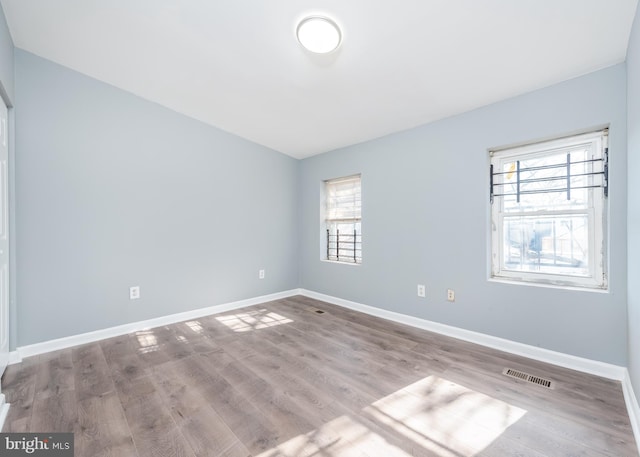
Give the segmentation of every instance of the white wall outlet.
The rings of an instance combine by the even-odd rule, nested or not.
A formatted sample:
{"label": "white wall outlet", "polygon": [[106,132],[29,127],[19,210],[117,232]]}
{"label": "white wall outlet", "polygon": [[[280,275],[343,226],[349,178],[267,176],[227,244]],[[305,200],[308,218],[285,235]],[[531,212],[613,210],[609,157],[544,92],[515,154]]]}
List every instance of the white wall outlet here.
{"label": "white wall outlet", "polygon": [[260,269],[259,272],[259,279],[264,279],[265,277],[265,271],[264,269]]}
{"label": "white wall outlet", "polygon": [[452,289],[448,289],[447,292],[447,300],[450,302],[454,302],[455,300],[455,291]]}
{"label": "white wall outlet", "polygon": [[421,284],[417,285],[417,293],[418,297],[426,297],[426,289],[425,285],[419,285]]}
{"label": "white wall outlet", "polygon": [[134,286],[130,287],[130,300],[140,299],[140,287],[138,286]]}

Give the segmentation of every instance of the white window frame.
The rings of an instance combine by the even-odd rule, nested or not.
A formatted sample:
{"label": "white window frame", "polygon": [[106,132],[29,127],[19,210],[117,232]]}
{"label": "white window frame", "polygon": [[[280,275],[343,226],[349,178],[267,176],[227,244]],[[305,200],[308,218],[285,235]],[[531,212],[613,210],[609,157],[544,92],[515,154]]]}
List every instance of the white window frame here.
{"label": "white window frame", "polygon": [[[492,195],[491,212],[491,268],[490,279],[555,286],[604,290],[608,290],[607,263],[607,200],[603,187],[588,189],[588,204],[585,210],[543,210],[504,213],[504,197]],[[504,266],[504,216],[527,216],[570,215],[572,214],[584,214],[588,216],[589,250],[589,272],[587,276],[555,274],[532,271],[522,271],[510,270]],[[606,158],[608,151],[608,129],[506,149],[490,151],[491,164],[495,170],[502,170],[502,165],[527,158],[533,158],[552,154],[584,144],[590,143],[598,155]],[[500,175],[493,175],[494,182],[501,179]]]}
{"label": "white window frame", "polygon": [[[361,233],[362,221],[361,215],[362,207],[361,200],[362,182],[360,173],[353,175],[330,179],[323,181],[323,186],[322,190],[323,200],[321,207],[321,218],[322,222],[321,227],[321,259],[326,261],[352,265],[360,265],[362,262],[362,237]],[[359,225],[359,233],[355,240],[357,249],[353,252],[353,256],[346,255],[342,257],[329,255],[333,249],[327,236],[327,230],[331,231],[336,224]],[[332,200],[332,186],[343,184],[353,183],[356,193],[353,195],[354,199],[352,206],[345,206],[336,211],[333,209],[337,203]],[[344,233],[345,244],[339,243],[348,249],[349,240],[353,240],[353,236],[349,233]],[[331,243],[336,241],[332,234]]]}

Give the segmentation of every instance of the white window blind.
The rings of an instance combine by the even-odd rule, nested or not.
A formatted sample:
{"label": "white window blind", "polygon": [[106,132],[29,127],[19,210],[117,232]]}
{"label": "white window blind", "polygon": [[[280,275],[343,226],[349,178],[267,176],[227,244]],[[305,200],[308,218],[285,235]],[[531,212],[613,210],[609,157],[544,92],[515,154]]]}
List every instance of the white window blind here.
{"label": "white window blind", "polygon": [[361,192],[360,175],[326,181],[327,209],[327,220],[336,221],[347,221],[360,220],[361,216]]}
{"label": "white window blind", "polygon": [[361,175],[325,180],[325,188],[326,206],[325,211],[326,237],[326,259],[336,261],[352,263],[361,263],[361,245],[362,241],[361,228]]}

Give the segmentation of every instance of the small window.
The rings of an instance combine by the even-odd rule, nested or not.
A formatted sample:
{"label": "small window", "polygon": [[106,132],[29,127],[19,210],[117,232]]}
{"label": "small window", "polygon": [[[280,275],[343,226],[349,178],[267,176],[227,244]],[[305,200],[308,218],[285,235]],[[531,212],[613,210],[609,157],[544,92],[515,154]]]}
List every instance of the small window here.
{"label": "small window", "polygon": [[361,179],[360,175],[339,178],[324,181],[325,200],[326,260],[356,264],[360,264],[362,260],[361,251],[362,246],[361,223]]}
{"label": "small window", "polygon": [[608,131],[604,130],[525,146],[491,152],[490,180],[492,209],[491,232],[492,277],[509,280],[603,289],[607,289],[606,262],[606,199],[608,195],[608,158],[607,139]]}

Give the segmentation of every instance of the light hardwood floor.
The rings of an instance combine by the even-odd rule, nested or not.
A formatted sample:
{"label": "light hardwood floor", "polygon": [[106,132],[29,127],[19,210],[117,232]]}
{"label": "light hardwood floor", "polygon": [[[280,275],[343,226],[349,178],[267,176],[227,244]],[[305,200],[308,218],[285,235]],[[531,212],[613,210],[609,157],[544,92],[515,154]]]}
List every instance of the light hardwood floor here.
{"label": "light hardwood floor", "polygon": [[[297,296],[239,310],[139,332],[24,360],[21,364],[8,367],[3,379],[3,390],[12,406],[3,431],[75,432],[76,457],[112,456],[117,457],[211,456],[228,457],[320,456],[324,457],[465,456],[596,456],[629,457],[638,455],[619,382],[564,369],[372,317],[304,297]],[[552,379],[557,386],[552,390],[503,376],[505,366]]]}

